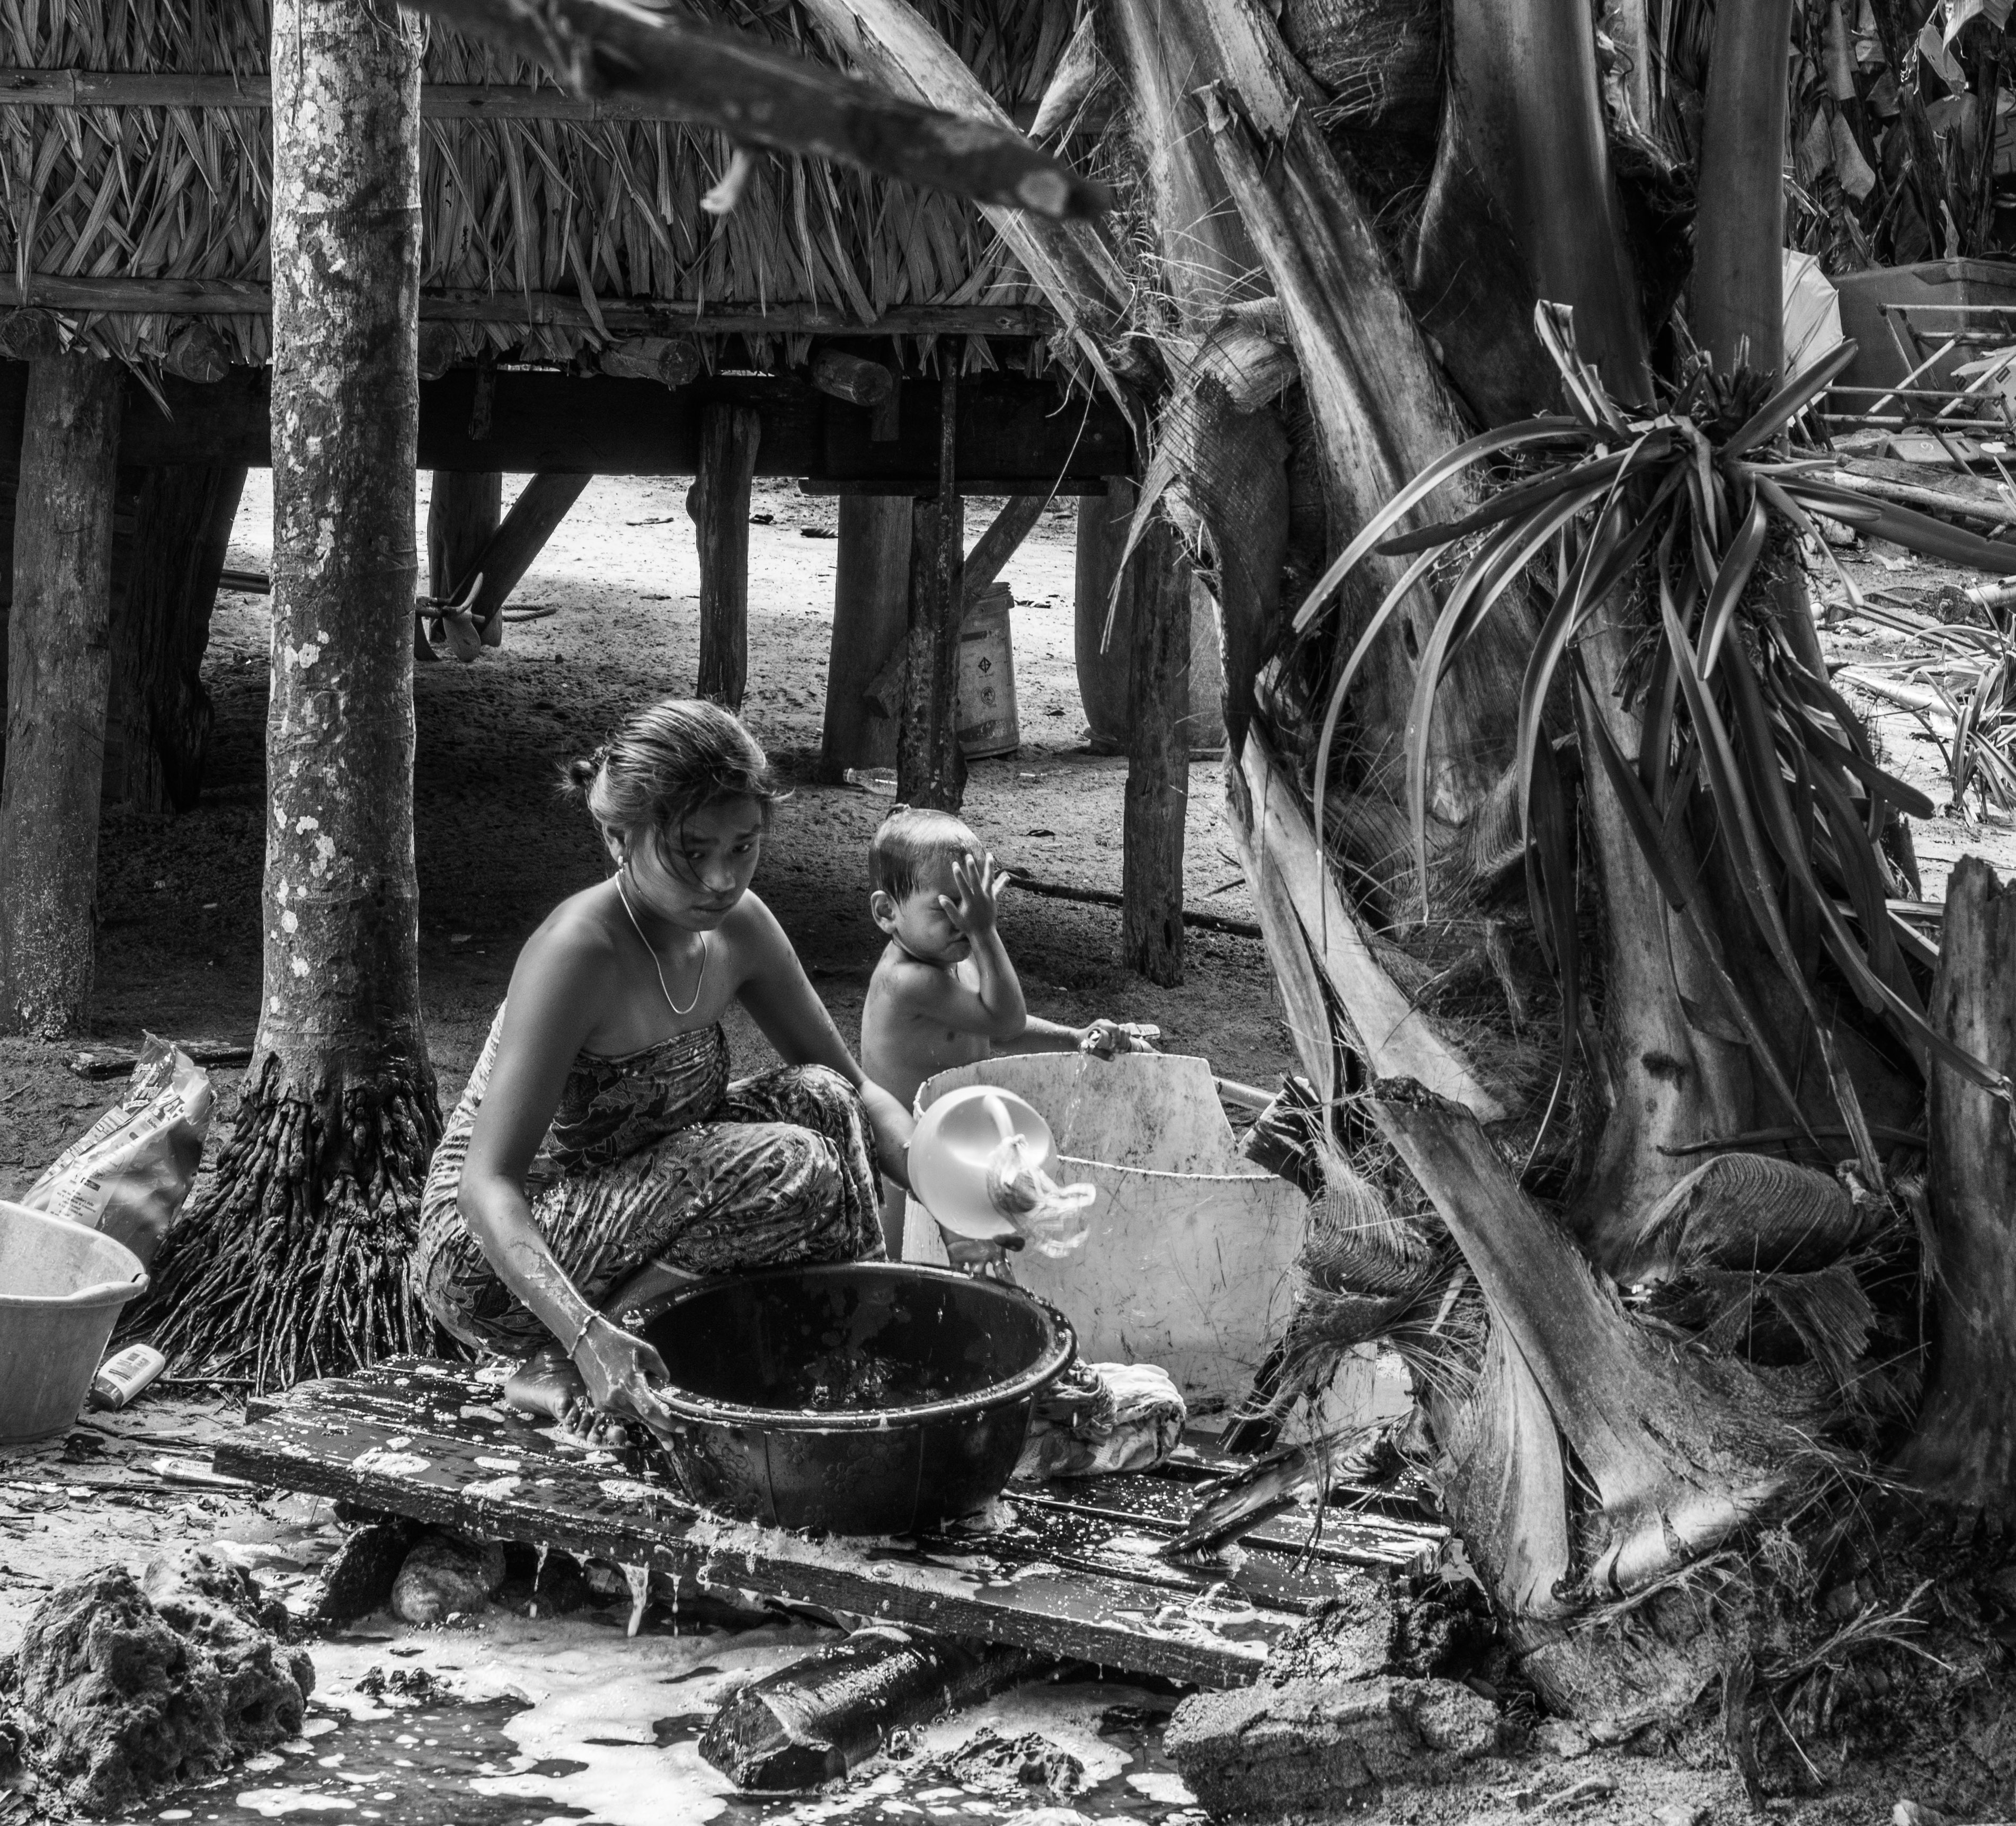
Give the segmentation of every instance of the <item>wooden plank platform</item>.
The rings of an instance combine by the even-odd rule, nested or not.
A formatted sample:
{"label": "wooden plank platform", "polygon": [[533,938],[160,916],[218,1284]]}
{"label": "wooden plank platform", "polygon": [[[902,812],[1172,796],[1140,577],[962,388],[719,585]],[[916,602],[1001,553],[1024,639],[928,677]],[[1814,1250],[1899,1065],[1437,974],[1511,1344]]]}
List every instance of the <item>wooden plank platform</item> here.
{"label": "wooden plank platform", "polygon": [[891,1541],[813,1536],[735,1522],[688,1504],[639,1451],[621,1454],[584,1446],[503,1408],[498,1386],[445,1362],[401,1359],[351,1378],[310,1382],[256,1407],[253,1422],[216,1450],[218,1472],[452,1526],[485,1537],[539,1544],[695,1579],[702,1584],[1008,1643],[1123,1670],[1219,1687],[1250,1682],[1270,1648],[1313,1612],[1359,1580],[1381,1579],[1444,1537],[1432,1524],[1355,1511],[1334,1500],[1312,1547],[1312,1511],[1276,1519],[1217,1558],[1177,1562],[1157,1553],[1187,1515],[1203,1466],[1185,1461],[1163,1472],[1010,1488],[999,1526]]}

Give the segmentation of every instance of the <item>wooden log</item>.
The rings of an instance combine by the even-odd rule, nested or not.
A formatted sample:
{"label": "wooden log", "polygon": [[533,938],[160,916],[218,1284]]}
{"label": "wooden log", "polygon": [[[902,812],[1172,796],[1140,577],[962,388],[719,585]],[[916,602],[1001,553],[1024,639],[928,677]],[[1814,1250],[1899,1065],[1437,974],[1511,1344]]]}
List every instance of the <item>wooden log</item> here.
{"label": "wooden log", "polygon": [[887,367],[837,349],[827,348],[818,351],[810,364],[809,376],[812,386],[822,394],[873,411],[884,405],[896,391],[896,377]]}
{"label": "wooden log", "polygon": [[746,685],[747,663],[748,531],[751,486],[761,430],[759,415],[747,408],[711,406],[703,411],[700,468],[687,504],[696,527],[700,576],[699,653],[696,693],[739,711]]}
{"label": "wooden log", "polygon": [[124,378],[118,365],[80,352],[37,361],[30,371],[9,623],[8,750],[0,806],[0,1030],[58,1039],[83,1023],[92,986],[99,784],[108,688],[113,512]]}
{"label": "wooden log", "polygon": [[896,764],[898,721],[871,710],[864,694],[889,660],[902,654],[908,633],[909,557],[912,540],[913,502],[906,497],[848,495],[840,498],[833,626],[823,729],[821,769],[823,778],[836,782],[848,768],[889,767]]}
{"label": "wooden log", "polygon": [[962,567],[961,592],[963,606],[969,609],[994,583],[1039,520],[1050,499],[1046,494],[1011,495],[964,558]]}
{"label": "wooden log", "polygon": [[687,384],[699,376],[705,365],[698,345],[689,340],[650,336],[628,339],[603,350],[598,361],[603,372],[619,376],[655,380],[670,388]]}
{"label": "wooden log", "polygon": [[211,703],[200,676],[211,616],[247,472],[239,465],[189,465],[143,471],[113,613],[110,702],[103,783],[103,801],[152,812],[190,811],[197,803],[212,720]]}
{"label": "wooden log", "polygon": [[[1091,746],[1096,753],[1122,753],[1128,742],[1136,570],[1121,571],[1121,559],[1138,491],[1132,479],[1117,476],[1107,479],[1104,497],[1082,497],[1078,510],[1075,581],[1075,650],[1078,682]],[[1120,581],[1118,600],[1114,599],[1116,577]]]}
{"label": "wooden log", "polygon": [[17,307],[0,325],[0,356],[9,361],[27,362],[52,357],[63,353],[63,340],[58,318],[48,310]]}
{"label": "wooden log", "polygon": [[467,35],[564,74],[569,87],[584,95],[648,98],[677,108],[680,119],[714,128],[740,143],[832,159],[914,185],[967,197],[990,208],[1056,218],[1091,217],[1107,207],[1107,191],[1035,148],[1003,117],[980,123],[923,105],[756,41],[740,31],[595,0],[549,0],[535,13],[506,0],[427,0],[424,11]]}
{"label": "wooden log", "polygon": [[219,332],[205,325],[193,323],[175,333],[161,360],[162,371],[182,379],[203,385],[219,381],[228,374],[232,365],[229,347]]}
{"label": "wooden log", "polygon": [[1180,984],[1183,974],[1183,868],[1190,753],[1186,724],[1191,605],[1191,567],[1175,528],[1159,518],[1139,542],[1133,662],[1129,701],[1131,725],[1123,811],[1121,958],[1124,964],[1160,985]]}
{"label": "wooden log", "polygon": [[[1935,1060],[1928,1084],[1931,1229],[1931,1359],[1917,1427],[1899,1455],[1898,1471],[1931,1503],[2003,1529],[2016,1508],[2016,1419],[2007,1399],[2016,1362],[2016,1245],[2009,1218],[2016,1208],[2016,1148],[2008,1104]],[[1957,863],[1946,888],[1945,926],[1929,1013],[1936,1026],[1955,1044],[2004,1074],[2016,1073],[2016,882],[2003,884],[1985,861],[1968,856]]]}
{"label": "wooden log", "polygon": [[962,803],[966,769],[956,732],[956,699],[961,614],[960,572],[963,548],[963,505],[957,491],[955,433],[957,380],[949,361],[941,373],[938,498],[913,505],[907,670],[898,748],[898,796],[909,805],[956,811]]}
{"label": "wooden log", "polygon": [[1039,1677],[1056,1665],[1051,1659],[1025,1648],[868,1629],[743,1687],[718,1709],[699,1742],[700,1755],[743,1790],[801,1790],[840,1777],[884,1747],[892,1733],[957,1710]]}

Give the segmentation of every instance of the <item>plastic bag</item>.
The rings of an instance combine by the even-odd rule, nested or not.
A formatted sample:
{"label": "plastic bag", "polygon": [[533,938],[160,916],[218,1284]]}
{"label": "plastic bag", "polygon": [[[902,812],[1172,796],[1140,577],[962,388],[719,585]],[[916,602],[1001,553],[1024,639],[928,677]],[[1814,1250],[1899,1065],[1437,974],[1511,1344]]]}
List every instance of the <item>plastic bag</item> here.
{"label": "plastic bag", "polygon": [[147,1034],[124,1095],[45,1172],[20,1202],[27,1207],[98,1230],[127,1246],[148,1267],[181,1209],[199,1169],[213,1102],[209,1074],[171,1043]]}
{"label": "plastic bag", "polygon": [[988,1198],[994,1209],[1013,1224],[1030,1246],[1047,1256],[1057,1259],[1071,1253],[1083,1245],[1090,1228],[1088,1208],[1097,1198],[1097,1189],[1088,1182],[1060,1186],[1035,1164],[1028,1139],[1011,1130],[1006,1134],[988,1159],[985,1183]]}

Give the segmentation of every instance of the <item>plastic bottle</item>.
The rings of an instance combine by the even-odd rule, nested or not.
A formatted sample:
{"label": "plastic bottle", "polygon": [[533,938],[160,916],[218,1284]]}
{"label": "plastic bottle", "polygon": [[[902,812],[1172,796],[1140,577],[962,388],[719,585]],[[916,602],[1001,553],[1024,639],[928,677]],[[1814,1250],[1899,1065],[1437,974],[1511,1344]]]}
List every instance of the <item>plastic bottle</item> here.
{"label": "plastic bottle", "polygon": [[89,1393],[89,1406],[96,1410],[120,1410],[130,1403],[163,1372],[167,1363],[164,1354],[149,1345],[139,1344],[128,1346],[102,1364],[93,1380]]}

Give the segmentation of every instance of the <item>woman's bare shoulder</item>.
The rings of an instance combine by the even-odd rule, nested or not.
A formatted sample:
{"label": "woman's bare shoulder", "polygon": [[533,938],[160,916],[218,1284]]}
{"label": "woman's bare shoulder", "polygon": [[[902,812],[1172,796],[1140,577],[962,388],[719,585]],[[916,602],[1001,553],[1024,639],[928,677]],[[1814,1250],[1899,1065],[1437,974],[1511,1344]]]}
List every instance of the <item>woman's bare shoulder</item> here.
{"label": "woman's bare shoulder", "polygon": [[572,990],[610,970],[617,958],[617,936],[610,923],[600,888],[593,887],[571,896],[555,906],[522,946],[513,972],[513,995],[518,994],[520,980],[531,978],[549,984],[564,981]]}

